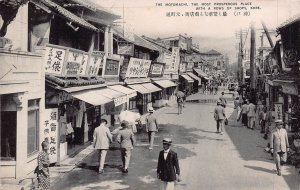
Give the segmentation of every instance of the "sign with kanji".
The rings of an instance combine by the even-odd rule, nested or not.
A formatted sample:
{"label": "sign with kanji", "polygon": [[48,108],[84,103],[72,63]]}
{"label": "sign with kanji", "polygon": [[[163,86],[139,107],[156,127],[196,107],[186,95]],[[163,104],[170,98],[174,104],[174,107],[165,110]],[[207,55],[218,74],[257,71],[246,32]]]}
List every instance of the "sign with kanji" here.
{"label": "sign with kanji", "polygon": [[130,59],[126,74],[126,78],[135,78],[139,77],[142,78],[146,78],[148,75],[151,63],[151,60],[147,60],[135,58],[130,58]]}
{"label": "sign with kanji", "polygon": [[114,105],[117,106],[121,105],[126,102],[127,102],[127,97],[125,96],[121,96],[123,97],[115,98],[114,101]]}
{"label": "sign with kanji", "polygon": [[171,72],[175,73],[177,72],[180,60],[180,56],[179,52],[180,48],[178,47],[174,47],[172,48],[171,63],[169,69]]}
{"label": "sign with kanji", "polygon": [[47,141],[49,144],[49,149],[48,151],[50,163],[54,163],[57,162],[57,158],[58,144],[60,142],[58,138],[58,132],[57,134],[58,128],[58,109],[56,108],[52,109],[45,109],[44,114],[44,119],[42,127],[41,136],[41,141]]}
{"label": "sign with kanji", "polygon": [[133,44],[123,43],[119,43],[118,46],[118,54],[121,55],[128,55],[133,56],[134,54],[134,46]]}
{"label": "sign with kanji", "polygon": [[186,72],[186,68],[187,64],[185,63],[181,63],[180,66],[179,70],[181,71],[179,72]]}
{"label": "sign with kanji", "polygon": [[112,76],[117,77],[119,76],[120,66],[120,61],[118,60],[110,59],[106,59],[105,65],[104,66],[104,70],[103,77],[108,76]]}
{"label": "sign with kanji", "polygon": [[149,76],[162,76],[163,74],[165,64],[164,63],[152,62],[150,70]]}
{"label": "sign with kanji", "polygon": [[66,51],[67,50],[58,48],[50,47],[46,47],[45,60],[46,64],[45,65],[45,73],[48,74],[62,75],[62,73],[64,65],[64,60],[66,55]]}
{"label": "sign with kanji", "polygon": [[[102,53],[104,54],[95,54],[91,55],[91,59],[90,57],[87,71],[87,75],[90,76],[97,76],[100,68],[101,69],[102,69],[104,64],[106,60],[104,52]],[[101,76],[102,76],[102,73],[98,74]]]}
{"label": "sign with kanji", "polygon": [[65,73],[63,73],[67,76],[74,76],[79,75],[82,62],[83,58],[83,53],[77,51],[71,50],[69,50],[67,57],[67,58],[65,66]]}
{"label": "sign with kanji", "polygon": [[82,56],[82,60],[80,65],[79,74],[79,75],[84,76],[88,75],[87,74],[87,70],[88,64],[89,55],[87,53],[83,53]]}
{"label": "sign with kanji", "polygon": [[283,104],[281,103],[274,103],[275,109],[275,121],[278,120],[283,120]]}

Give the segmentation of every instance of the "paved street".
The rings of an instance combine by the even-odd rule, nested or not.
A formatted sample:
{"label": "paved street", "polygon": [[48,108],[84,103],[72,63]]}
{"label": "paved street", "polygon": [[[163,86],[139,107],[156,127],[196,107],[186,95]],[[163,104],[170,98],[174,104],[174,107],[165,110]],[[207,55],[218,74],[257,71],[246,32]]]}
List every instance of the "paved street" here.
{"label": "paved street", "polygon": [[177,115],[177,110],[176,106],[167,107],[163,108],[156,112],[160,123],[160,130],[155,139],[156,145],[152,151],[148,150],[146,133],[136,134],[138,145],[134,148],[128,176],[121,173],[121,161],[119,149],[117,144],[113,144],[107,156],[105,168],[105,172],[102,176],[97,174],[97,156],[95,151],[85,158],[81,164],[70,172],[66,173],[61,179],[56,181],[53,185],[52,189],[104,189],[115,190],[119,189],[146,190],[154,190],[159,189],[159,182],[156,178],[156,166],[159,151],[162,149],[161,142],[164,137],[172,137],[174,144],[172,148],[179,154],[182,177],[183,182],[177,183],[176,190],[221,189],[247,189],[282,190],[289,189],[296,190],[300,189],[300,176],[295,168],[291,166],[284,166],[282,176],[278,177],[275,171],[275,166],[269,154],[265,153],[263,149],[268,142],[262,138],[258,130],[253,131],[239,126],[235,120],[236,116],[231,104],[226,109],[226,113],[230,116],[229,121],[229,125],[225,127],[225,131],[224,135],[216,134],[215,122],[212,113],[214,108],[214,104],[197,104],[187,103],[183,115]]}

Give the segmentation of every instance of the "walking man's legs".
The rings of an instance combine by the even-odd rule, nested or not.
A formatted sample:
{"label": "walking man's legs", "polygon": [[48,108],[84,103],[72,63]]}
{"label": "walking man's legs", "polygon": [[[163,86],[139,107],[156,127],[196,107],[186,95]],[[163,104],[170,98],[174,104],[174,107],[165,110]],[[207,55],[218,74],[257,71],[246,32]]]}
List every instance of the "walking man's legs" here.
{"label": "walking man's legs", "polygon": [[280,153],[276,152],[274,152],[274,159],[276,166],[276,170],[277,168],[278,175],[281,175],[281,171],[280,158]]}
{"label": "walking man's legs", "polygon": [[175,182],[173,181],[169,182],[165,181],[161,181],[161,183],[160,190],[174,190],[175,186]]}
{"label": "walking man's legs", "polygon": [[151,131],[150,134],[150,147],[148,148],[153,149],[154,139],[155,131]]}
{"label": "walking man's legs", "polygon": [[129,166],[131,155],[131,150],[125,150],[125,156],[124,154],[125,158],[125,165],[124,169],[127,170]]}
{"label": "walking man's legs", "polygon": [[102,171],[104,167],[105,160],[107,152],[107,150],[101,149],[99,151],[98,149],[99,161],[99,172],[103,172]]}

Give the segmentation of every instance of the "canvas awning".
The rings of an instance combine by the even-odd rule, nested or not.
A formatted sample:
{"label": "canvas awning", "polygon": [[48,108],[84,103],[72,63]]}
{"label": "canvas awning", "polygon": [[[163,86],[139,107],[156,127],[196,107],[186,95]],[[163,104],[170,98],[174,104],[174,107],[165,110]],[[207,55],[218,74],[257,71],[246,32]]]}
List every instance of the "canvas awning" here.
{"label": "canvas awning", "polygon": [[163,88],[174,87],[172,86],[176,86],[178,85],[173,82],[169,80],[160,80],[158,81],[153,81],[153,82]]}
{"label": "canvas awning", "polygon": [[151,93],[149,90],[142,85],[140,84],[136,84],[132,85],[128,85],[129,87],[133,89],[142,94],[146,94]]}
{"label": "canvas awning", "polygon": [[72,96],[78,99],[88,103],[95,106],[103,105],[112,101],[112,99],[106,97],[101,95],[99,92],[100,91],[98,88],[97,90],[93,90],[79,91],[71,93]]}
{"label": "canvas awning", "polygon": [[205,73],[200,69],[194,68],[194,70],[198,75],[199,76],[200,76],[208,80],[209,79],[207,74]]}
{"label": "canvas awning", "polygon": [[161,89],[160,88],[156,86],[151,83],[143,83],[142,85],[152,93],[155,92],[163,90]]}
{"label": "canvas awning", "polygon": [[195,81],[192,79],[192,78],[185,74],[179,76],[182,76],[186,81],[187,79],[188,83],[191,83]]}
{"label": "canvas awning", "polygon": [[137,96],[137,94],[136,90],[135,90],[125,87],[121,85],[115,85],[113,86],[108,86],[108,88],[112,89],[119,92],[126,94],[128,97],[129,98],[131,98]]}
{"label": "canvas awning", "polygon": [[190,72],[187,72],[188,75],[195,80],[196,80],[200,83],[198,84],[201,85],[201,78],[200,78],[194,74]]}

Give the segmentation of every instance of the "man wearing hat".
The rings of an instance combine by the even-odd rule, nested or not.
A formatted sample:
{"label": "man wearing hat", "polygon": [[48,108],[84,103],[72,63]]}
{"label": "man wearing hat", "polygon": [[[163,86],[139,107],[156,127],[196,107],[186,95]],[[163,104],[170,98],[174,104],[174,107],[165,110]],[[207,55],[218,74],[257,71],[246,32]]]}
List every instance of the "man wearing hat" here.
{"label": "man wearing hat", "polygon": [[272,131],[270,141],[270,149],[273,154],[278,174],[277,172],[278,177],[279,176],[281,175],[281,164],[285,163],[287,158],[287,153],[289,150],[289,145],[287,133],[285,129],[281,127],[283,123],[282,120],[276,120],[275,123],[276,124],[276,128]]}
{"label": "man wearing hat", "polygon": [[180,176],[180,169],[178,160],[177,153],[170,149],[171,143],[172,145],[172,140],[169,138],[164,138],[163,141],[163,149],[165,150],[160,151],[158,160],[157,171],[157,176],[159,180],[160,178],[162,182],[160,190],[173,190],[175,186],[175,183],[176,179],[179,183],[181,181]]}
{"label": "man wearing hat", "polygon": [[217,106],[215,107],[214,114],[214,119],[216,120],[217,126],[217,133],[223,134],[223,127],[224,119],[226,118],[225,113],[224,107],[222,107],[221,102],[220,100],[217,100]]}
{"label": "man wearing hat", "polygon": [[158,126],[157,120],[155,116],[153,115],[153,111],[154,111],[152,107],[149,110],[149,116],[148,114],[145,120],[146,122],[146,132],[148,132],[149,144],[150,144],[149,149],[150,150],[154,149],[153,148],[154,138],[155,134],[158,130],[159,127]]}
{"label": "man wearing hat", "polygon": [[93,134],[93,147],[98,150],[99,169],[99,174],[101,174],[104,172],[103,167],[104,169],[104,164],[107,152],[109,149],[109,145],[112,141],[112,135],[109,129],[106,125],[107,125],[107,120],[103,119],[101,119],[100,122],[100,126],[96,127]]}
{"label": "man wearing hat", "polygon": [[130,129],[129,128],[129,122],[127,121],[122,121],[121,124],[122,129],[118,132],[118,134],[116,138],[117,142],[120,144],[121,148],[121,153],[123,165],[123,173],[128,173],[128,168],[131,156],[131,152],[135,143],[135,138],[132,130]]}

